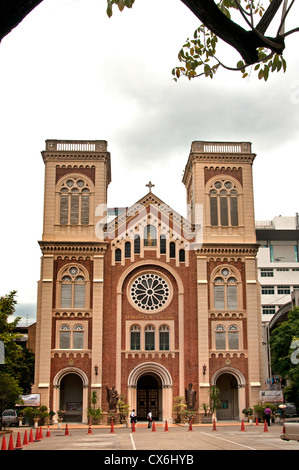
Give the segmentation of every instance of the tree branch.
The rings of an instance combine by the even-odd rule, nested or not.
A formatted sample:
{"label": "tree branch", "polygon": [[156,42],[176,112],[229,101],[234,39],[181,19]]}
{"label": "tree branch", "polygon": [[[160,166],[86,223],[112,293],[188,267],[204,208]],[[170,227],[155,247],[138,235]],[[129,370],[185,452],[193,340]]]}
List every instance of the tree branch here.
{"label": "tree branch", "polygon": [[5,36],[11,32],[11,30],[17,26],[36,6],[40,4],[44,0],[0,0],[0,42]]}

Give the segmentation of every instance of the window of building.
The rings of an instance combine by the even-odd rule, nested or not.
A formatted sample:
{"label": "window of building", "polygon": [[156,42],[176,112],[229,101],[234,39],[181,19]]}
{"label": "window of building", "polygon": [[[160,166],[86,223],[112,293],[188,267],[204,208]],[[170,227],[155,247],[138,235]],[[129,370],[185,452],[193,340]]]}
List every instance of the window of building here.
{"label": "window of building", "polygon": [[115,261],[117,262],[121,261],[121,248],[120,250],[119,248],[115,250]]}
{"label": "window of building", "polygon": [[185,262],[185,251],[184,249],[180,249],[179,252],[179,261],[181,262]]}
{"label": "window of building", "polygon": [[275,314],[275,306],[270,305],[270,306],[265,305],[263,306],[262,307],[262,313],[265,314]]}
{"label": "window of building", "polygon": [[274,275],[273,269],[271,268],[261,268],[261,277],[273,277]]}
{"label": "window of building", "polygon": [[85,278],[82,274],[80,269],[75,266],[71,266],[61,278],[61,295],[60,304],[61,308],[85,308],[85,291],[86,287]]}
{"label": "window of building", "polygon": [[238,283],[237,279],[231,269],[227,268],[223,268],[217,274],[214,280],[214,308],[217,310],[232,310],[238,308]]}
{"label": "window of building", "polygon": [[170,258],[175,258],[176,256],[176,249],[175,242],[170,242]]}
{"label": "window of building", "polygon": [[151,225],[147,225],[144,229],[144,246],[155,246],[157,245],[156,230],[155,226]]}
{"label": "window of building", "polygon": [[166,237],[165,235],[161,235],[160,238],[160,254],[166,254]]}
{"label": "window of building", "polygon": [[215,329],[215,344],[216,350],[225,350],[226,348],[226,331],[224,326],[222,325],[217,325]]}
{"label": "window of building", "polygon": [[273,294],[275,293],[274,286],[262,286],[262,294],[267,295]]}
{"label": "window of building", "polygon": [[90,190],[87,183],[80,177],[74,177],[68,179],[62,186],[59,193],[60,199],[60,225],[89,225],[90,198]]}
{"label": "window of building", "polygon": [[140,350],[140,327],[136,325],[134,325],[131,327],[130,334],[130,349],[133,350]]}
{"label": "window of building", "polygon": [[155,330],[154,326],[150,325],[148,325],[145,329],[145,350],[155,350]]}
{"label": "window of building", "polygon": [[131,244],[130,242],[126,242],[125,245],[125,258],[130,258],[131,256]]}
{"label": "window of building", "polygon": [[69,324],[61,324],[59,331],[59,349],[84,349],[84,328],[82,324],[75,324],[72,330]]}
{"label": "window of building", "polygon": [[278,286],[277,289],[278,294],[290,294],[290,286]]}
{"label": "window of building", "polygon": [[238,205],[238,192],[234,183],[230,181],[225,179],[221,180],[219,178],[212,186],[209,192],[210,200],[210,221],[212,226],[239,226]]}
{"label": "window of building", "polygon": [[215,346],[216,350],[227,350],[225,349],[234,350],[239,350],[239,328],[235,325],[231,325],[226,329],[224,325],[220,324],[221,325],[216,325],[215,330]]}
{"label": "window of building", "polygon": [[230,325],[228,329],[228,348],[231,350],[238,350],[239,348],[239,328],[235,325]]}
{"label": "window of building", "polygon": [[140,254],[140,237],[139,235],[135,235],[134,238],[134,253],[136,254]]}
{"label": "window of building", "polygon": [[159,332],[159,349],[162,350],[169,350],[169,327],[165,325],[164,325],[160,327]]}

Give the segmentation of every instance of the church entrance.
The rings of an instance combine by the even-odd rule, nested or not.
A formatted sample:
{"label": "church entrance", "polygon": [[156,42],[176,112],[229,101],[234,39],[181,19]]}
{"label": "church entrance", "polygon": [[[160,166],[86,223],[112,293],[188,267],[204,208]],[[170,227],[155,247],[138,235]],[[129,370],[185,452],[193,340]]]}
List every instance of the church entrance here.
{"label": "church entrance", "polygon": [[160,378],[154,374],[149,374],[141,376],[138,380],[137,385],[137,418],[140,420],[146,420],[148,412],[150,411],[152,412],[153,420],[158,421],[156,420],[162,419],[162,386]]}
{"label": "church entrance", "polygon": [[217,378],[216,385],[220,391],[220,395],[221,407],[217,411],[217,419],[222,420],[231,420],[239,418],[239,411],[238,388],[238,383],[236,378],[233,374],[227,373],[223,373]]}
{"label": "church entrance", "polygon": [[80,376],[76,374],[69,373],[64,376],[61,381],[60,386],[60,410],[65,410],[65,418],[64,418],[66,422],[82,422],[82,416],[83,394],[83,385],[82,380]]}

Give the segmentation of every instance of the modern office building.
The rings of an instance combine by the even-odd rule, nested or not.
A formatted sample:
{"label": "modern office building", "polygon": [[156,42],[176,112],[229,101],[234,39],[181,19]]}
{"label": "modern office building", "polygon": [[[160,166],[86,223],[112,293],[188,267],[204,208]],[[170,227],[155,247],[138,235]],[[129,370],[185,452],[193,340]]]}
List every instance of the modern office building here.
{"label": "modern office building", "polygon": [[53,411],[64,409],[66,420],[86,422],[91,393],[96,392],[99,406],[108,414],[110,403],[106,395],[108,390],[125,395],[129,405],[142,421],[150,409],[155,419],[173,421],[173,398],[192,391],[192,408],[198,421],[203,413],[202,403],[208,403],[211,387],[216,385],[220,390],[221,406],[217,413],[218,419],[234,419],[242,417],[242,410],[257,403],[262,385],[262,343],[260,293],[257,276],[257,245],[253,201],[252,166],[255,157],[248,142],[192,142],[182,181],[186,188],[187,216],[183,217],[152,192],[152,182],[145,184],[145,191],[133,206],[128,207],[125,200],[121,201],[122,210],[116,211],[115,217],[107,218],[108,187],[111,179],[110,156],[106,141],[71,141],[47,140],[42,155],[45,167],[44,220],[41,248],[41,276],[38,286],[36,361],[35,380],[32,392],[41,394],[41,403]]}

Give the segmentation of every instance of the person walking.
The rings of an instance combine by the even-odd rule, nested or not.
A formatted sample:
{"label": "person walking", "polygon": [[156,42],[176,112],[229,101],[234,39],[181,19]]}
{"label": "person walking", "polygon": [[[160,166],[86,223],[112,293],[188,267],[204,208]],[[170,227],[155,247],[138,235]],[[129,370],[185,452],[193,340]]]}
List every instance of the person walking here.
{"label": "person walking", "polygon": [[151,428],[152,424],[152,414],[150,410],[147,416],[148,424],[148,428]]}
{"label": "person walking", "polygon": [[131,428],[133,425],[133,421],[136,425],[137,418],[135,413],[135,409],[133,409],[131,415],[130,414]]}
{"label": "person walking", "polygon": [[271,425],[271,418],[272,410],[267,406],[264,411],[265,416],[268,427],[269,426]]}

